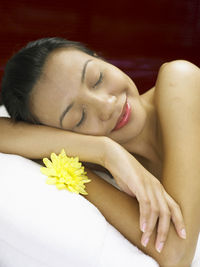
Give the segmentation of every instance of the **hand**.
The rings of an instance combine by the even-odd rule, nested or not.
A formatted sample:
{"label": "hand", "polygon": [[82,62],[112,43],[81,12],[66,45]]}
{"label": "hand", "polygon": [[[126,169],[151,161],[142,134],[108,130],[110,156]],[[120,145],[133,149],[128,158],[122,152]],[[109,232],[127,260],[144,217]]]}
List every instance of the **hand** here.
{"label": "hand", "polygon": [[146,246],[158,220],[157,236],[156,241],[156,248],[160,253],[166,240],[169,229],[171,218],[178,234],[181,238],[185,238],[183,232],[185,228],[182,214],[179,205],[171,198],[157,178],[156,178],[149,172],[127,151],[123,147],[116,143],[113,143],[109,148],[105,161],[105,167],[110,171],[120,188],[129,195],[136,197],[139,203],[140,217],[140,229],[144,232],[141,241],[144,246]]}

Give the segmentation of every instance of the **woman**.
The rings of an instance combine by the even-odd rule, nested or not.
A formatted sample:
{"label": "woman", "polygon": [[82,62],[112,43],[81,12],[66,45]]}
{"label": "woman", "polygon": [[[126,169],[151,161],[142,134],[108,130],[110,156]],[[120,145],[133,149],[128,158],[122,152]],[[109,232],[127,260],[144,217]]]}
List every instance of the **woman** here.
{"label": "woman", "polygon": [[183,60],[178,60],[162,65],[158,74],[156,85],[144,94],[140,96],[133,81],[124,73],[79,43],[69,41],[59,38],[46,38],[30,43],[10,59],[6,67],[2,83],[2,99],[12,119],[1,118],[0,152],[12,153],[35,159],[40,159],[47,156],[52,152],[59,153],[61,148],[65,148],[68,156],[79,156],[81,161],[101,165],[111,173],[117,183],[125,193],[121,192],[100,179],[90,169],[86,169],[92,182],[87,185],[88,194],[87,199],[97,206],[110,223],[114,225],[117,229],[133,243],[146,253],[155,258],[161,266],[189,266],[192,261],[200,228],[200,213],[198,207],[200,203],[200,180],[198,176],[200,170],[199,157],[200,133],[199,125],[200,71],[198,67],[191,63]]}

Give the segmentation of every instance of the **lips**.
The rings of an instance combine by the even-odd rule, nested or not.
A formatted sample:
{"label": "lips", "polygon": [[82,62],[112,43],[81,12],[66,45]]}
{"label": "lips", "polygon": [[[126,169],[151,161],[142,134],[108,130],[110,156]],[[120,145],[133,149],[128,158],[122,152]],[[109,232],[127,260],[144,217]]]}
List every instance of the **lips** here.
{"label": "lips", "polygon": [[127,101],[127,99],[125,103],[121,114],[114,129],[113,128],[113,132],[115,130],[117,130],[121,128],[128,123],[130,117],[131,111],[131,107],[129,103]]}

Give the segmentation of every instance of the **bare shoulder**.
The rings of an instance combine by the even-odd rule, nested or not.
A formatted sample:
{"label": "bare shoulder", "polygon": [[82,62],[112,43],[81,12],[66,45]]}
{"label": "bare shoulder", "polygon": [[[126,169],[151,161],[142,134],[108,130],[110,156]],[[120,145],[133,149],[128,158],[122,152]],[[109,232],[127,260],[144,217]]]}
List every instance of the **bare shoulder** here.
{"label": "bare shoulder", "polygon": [[181,103],[186,103],[187,101],[191,101],[196,99],[199,100],[200,94],[200,68],[194,64],[188,61],[184,60],[175,60],[168,63],[163,64],[159,70],[157,79],[155,87],[155,104],[159,111],[163,111],[165,108],[169,108],[169,104],[174,105]]}
{"label": "bare shoulder", "polygon": [[[156,89],[163,90],[167,91],[165,89],[166,84],[168,87],[175,88],[175,85],[180,84],[188,79],[189,82],[199,82],[200,80],[200,68],[194,64],[188,61],[184,60],[176,60],[162,64],[159,70],[157,79],[156,84]],[[188,87],[184,87],[182,86],[179,90],[186,88]]]}
{"label": "bare shoulder", "polygon": [[177,104],[182,103],[185,101],[189,101],[200,98],[200,68],[194,64],[188,61],[184,60],[175,60],[170,62],[169,62],[162,65],[159,70],[158,75],[156,82],[155,89],[155,103],[158,111],[164,111],[163,108],[165,109],[173,104]]}
{"label": "bare shoulder", "polygon": [[167,72],[174,72],[178,71],[186,73],[191,72],[197,72],[197,74],[200,70],[200,68],[196,65],[189,61],[180,59],[179,60],[175,60],[162,64],[159,70],[159,74],[164,71],[167,75]]}
{"label": "bare shoulder", "polygon": [[188,133],[188,128],[192,129],[196,128],[200,126],[200,68],[194,64],[188,61],[184,60],[176,60],[162,65],[159,71],[155,87],[155,104],[159,119],[165,144],[165,147],[169,147],[170,143],[174,145],[176,141],[177,142],[181,140],[183,141]]}

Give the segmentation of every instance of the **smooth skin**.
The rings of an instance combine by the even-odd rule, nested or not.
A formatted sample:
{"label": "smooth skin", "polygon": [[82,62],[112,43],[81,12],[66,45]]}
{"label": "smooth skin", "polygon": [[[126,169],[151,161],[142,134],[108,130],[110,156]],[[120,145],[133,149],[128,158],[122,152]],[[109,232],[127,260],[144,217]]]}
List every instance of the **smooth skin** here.
{"label": "smooth skin", "polygon": [[[195,137],[195,141],[197,141],[200,135],[199,130],[199,103],[195,100],[200,98],[200,70],[194,65],[186,61],[179,60],[163,65],[160,69],[154,92],[154,103],[158,118],[157,124],[159,130],[156,137],[160,137],[159,142],[161,146],[157,148],[157,152],[163,155],[163,164],[162,181],[163,187],[158,183],[148,183],[146,177],[150,178],[148,174],[143,171],[143,179],[140,171],[131,177],[128,173],[134,174],[131,170],[131,162],[122,161],[128,171],[123,172],[127,176],[123,179],[121,178],[122,168],[116,166],[113,176],[124,191],[129,194],[137,197],[140,204],[140,228],[146,221],[146,228],[142,237],[142,243],[146,246],[151,236],[158,218],[158,236],[156,240],[156,247],[158,251],[161,251],[167,238],[169,240],[168,245],[163,251],[162,257],[165,261],[158,259],[164,267],[168,264],[176,266],[187,266],[191,263],[200,227],[200,222],[198,210],[192,215],[188,208],[193,204],[200,203],[200,198],[196,196],[200,189],[199,184],[194,183],[194,190],[191,190],[191,199],[189,204],[184,201],[180,196],[184,195],[177,190],[177,183],[180,191],[183,192],[188,189],[188,184],[187,179],[191,182],[191,178],[185,178],[190,173],[181,171],[186,164],[183,158],[187,152],[192,143],[196,145],[190,151],[195,158],[198,158],[199,152],[197,149],[198,142],[191,141],[191,135],[188,134],[188,127]],[[78,91],[74,98],[80,106],[88,105],[88,111],[90,117],[78,132],[86,134],[99,135],[104,134],[126,147],[133,145],[136,141],[141,142],[138,136],[145,138],[145,126],[138,122],[140,117],[143,121],[147,127],[147,122],[143,111],[140,105],[138,105],[138,114],[135,115],[129,125],[135,134],[135,139],[130,140],[128,134],[117,133],[113,137],[113,132],[107,132],[111,124],[107,124],[114,112],[114,105],[117,93],[112,91],[123,92],[120,86],[119,80],[116,86],[103,85],[100,94],[100,98],[95,97],[97,93],[91,96],[90,86],[88,84],[84,92]],[[170,242],[170,230],[168,234],[171,218],[175,225],[179,225],[177,229],[183,238],[185,229],[180,210],[180,206],[186,223],[187,241],[182,240],[173,234],[172,237],[173,242]],[[103,124],[96,133],[92,133],[93,129],[97,130],[95,126],[100,118]],[[109,68],[105,69],[101,65],[100,76],[104,70],[104,79],[106,71],[109,73]],[[103,101],[108,101],[107,105],[104,105],[106,112],[102,113],[102,105]],[[97,111],[99,107],[99,116],[92,116],[92,112]],[[56,65],[54,64],[48,64],[46,73],[51,73],[48,68]],[[180,183],[180,174],[187,187]],[[107,90],[110,94],[107,99],[104,90]],[[110,170],[109,165],[111,159],[104,166]],[[176,158],[180,160],[179,164],[173,164]],[[172,252],[172,247],[176,252],[179,247],[179,254]],[[54,63],[59,57],[52,57]],[[182,129],[178,123],[182,119]],[[132,164],[137,171],[136,163]],[[180,149],[183,144],[186,149]],[[173,182],[168,178],[173,176]],[[185,112],[184,121],[182,110]],[[130,92],[127,88],[126,95]],[[195,164],[191,165],[195,170]],[[41,117],[37,113],[37,118]],[[124,132],[129,130],[124,128]],[[152,177],[148,180],[152,182]],[[113,153],[117,159],[116,153]],[[141,200],[141,194],[144,198]],[[177,205],[174,200],[178,201]],[[91,107],[95,107],[94,111]],[[140,176],[140,180],[136,179]],[[172,199],[170,196],[172,191]]]}
{"label": "smooth skin", "polygon": [[[107,219],[125,236],[133,243],[146,253],[156,259],[161,266],[180,267],[189,267],[193,258],[200,229],[200,213],[199,209],[200,201],[200,181],[199,177],[200,169],[199,158],[200,138],[199,140],[200,130],[199,122],[200,120],[200,109],[199,105],[200,93],[199,87],[200,81],[199,69],[190,63],[185,61],[175,61],[162,67],[156,85],[158,89],[156,93],[156,103],[159,113],[159,117],[162,123],[165,157],[161,182],[168,192],[180,205],[185,220],[187,232],[187,239],[183,240],[177,236],[174,227],[170,224],[169,232],[167,237],[167,241],[161,254],[157,253],[154,249],[154,245],[156,238],[156,228],[154,230],[147,247],[145,248],[140,244],[139,217],[139,209],[137,201],[108,185],[89,170],[88,175],[92,179],[92,183],[87,185],[89,194],[87,198],[98,207]],[[145,235],[149,236],[148,229]]]}
{"label": "smooth skin", "polygon": [[[189,62],[180,60],[171,62],[162,66],[159,72],[156,86],[143,95],[139,95],[135,85],[128,76],[112,65],[99,59],[94,58],[89,62],[85,71],[85,82],[81,83],[83,66],[91,57],[79,51],[60,50],[50,56],[44,69],[44,74],[34,89],[31,101],[32,113],[44,124],[66,130],[66,138],[69,131],[79,133],[88,138],[107,136],[106,157],[97,156],[94,162],[87,154],[79,159],[100,164],[109,170],[118,183],[127,194],[117,191],[124,199],[128,199],[128,206],[135,205],[134,215],[127,209],[127,215],[129,222],[124,229],[119,229],[119,217],[114,220],[106,218],[134,244],[141,248],[141,234],[139,227],[144,218],[147,222],[146,230],[142,237],[142,241],[149,237],[149,242],[146,248],[142,247],[148,254],[153,256],[162,266],[187,266],[191,263],[199,231],[199,213],[198,208],[200,201],[198,195],[199,189],[198,169],[200,165],[198,161],[199,155],[199,106],[199,68]],[[64,131],[43,126],[39,126],[17,123],[19,131],[19,143],[25,129],[31,134],[32,130],[38,133],[38,139],[26,137],[32,143],[42,141],[42,132],[45,131],[45,137],[48,141],[48,132],[53,141],[52,133],[63,138],[57,138],[61,149],[66,143],[62,135]],[[109,215],[115,214],[111,201],[103,202],[103,198],[98,202],[98,195],[95,188],[102,188],[94,177],[88,187],[90,200],[101,210],[102,205],[109,210]],[[129,123],[117,131],[113,131],[127,95],[132,108],[132,115]],[[71,101],[75,101],[74,110],[63,118],[62,125],[60,125],[60,117]],[[156,239],[156,246],[163,242],[168,239],[160,255],[153,246]],[[77,129],[84,108],[87,118],[82,126]],[[182,240],[180,231],[186,226],[187,240]],[[31,153],[36,154],[41,158],[46,152],[30,152],[26,152],[31,159]],[[108,185],[111,190],[116,190],[105,182],[102,191],[102,196]],[[53,145],[45,142],[48,147],[48,153],[53,151]],[[3,143],[1,151],[6,153],[8,144]],[[0,120],[6,129],[8,120]],[[2,134],[5,139],[9,141],[5,130]],[[160,171],[154,177],[155,171],[161,166]],[[126,210],[121,209],[120,204],[117,214]],[[8,149],[15,154],[13,142],[13,147]],[[131,238],[132,228],[136,231]],[[106,210],[102,210],[103,215],[106,216]],[[14,131],[14,125],[8,125]],[[138,163],[137,157],[143,164]],[[38,151],[42,148],[38,144]],[[102,72],[104,80],[100,77]],[[20,146],[15,150],[20,151]],[[158,229],[156,224],[158,218]],[[26,150],[25,146],[21,149]],[[97,88],[93,86],[98,84]],[[173,223],[169,223],[171,219]]]}
{"label": "smooth skin", "polygon": [[[145,247],[158,219],[160,223],[158,226],[158,236],[156,244],[156,248],[160,251],[160,246],[166,239],[169,228],[171,217],[173,214],[173,220],[179,236],[184,238],[183,231],[185,227],[180,208],[178,210],[176,201],[169,196],[159,181],[139,163],[130,153],[137,154],[151,162],[156,166],[162,160],[162,146],[157,125],[157,117],[154,99],[155,88],[153,88],[146,94],[140,96],[137,88],[133,81],[124,73],[114,66],[98,58],[93,57],[74,49],[61,49],[54,52],[49,56],[43,69],[43,73],[40,79],[34,88],[30,100],[30,105],[32,113],[39,122],[46,125],[59,128],[81,134],[96,136],[105,136],[120,144],[120,148],[114,146],[112,154],[107,161],[105,166],[112,174],[116,181],[123,191],[132,196],[137,198],[140,205],[140,228],[143,232],[148,230],[149,236],[145,233],[140,241]],[[116,131],[113,131],[127,99],[132,109],[131,117],[128,124],[124,127]],[[120,167],[118,162],[124,162],[124,168]],[[126,152],[123,147],[130,152]]]}
{"label": "smooth skin", "polygon": [[[185,221],[187,233],[187,239],[183,240],[177,236],[174,228],[171,223],[165,246],[161,254],[157,253],[153,248],[156,237],[156,228],[153,232],[147,248],[140,246],[139,215],[139,210],[137,201],[109,186],[89,171],[89,177],[92,179],[93,183],[87,185],[89,195],[86,197],[97,206],[108,220],[124,235],[133,243],[146,253],[156,259],[161,266],[180,267],[189,267],[193,258],[200,229],[200,212],[199,208],[200,202],[200,181],[199,177],[200,169],[199,151],[200,145],[200,127],[199,123],[200,119],[200,109],[199,105],[200,93],[199,87],[200,81],[200,77],[199,68],[189,62],[183,61],[175,61],[162,67],[156,85],[157,90],[155,97],[161,123],[164,148],[165,153],[164,164],[161,182],[169,194],[173,196],[177,201],[181,208]],[[149,236],[148,228],[145,235]],[[96,199],[92,194],[98,196]]]}

